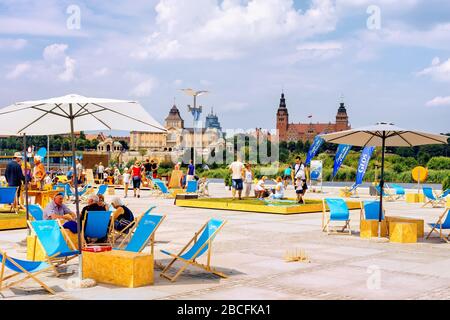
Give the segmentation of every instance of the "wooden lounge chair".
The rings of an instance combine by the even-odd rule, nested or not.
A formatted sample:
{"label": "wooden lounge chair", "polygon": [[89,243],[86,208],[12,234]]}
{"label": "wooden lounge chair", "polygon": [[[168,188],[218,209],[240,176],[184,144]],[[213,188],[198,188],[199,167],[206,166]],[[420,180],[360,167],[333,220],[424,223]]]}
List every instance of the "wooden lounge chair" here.
{"label": "wooden lounge chair", "polygon": [[[345,224],[341,228],[339,233],[343,233],[347,228],[349,234],[351,234],[350,221],[350,213],[348,207],[346,203],[343,199],[337,198],[324,198],[323,201],[323,208],[322,227],[322,231],[326,230],[328,234],[332,233],[330,229],[330,224],[333,222],[342,222]],[[329,213],[325,224],[325,218],[327,215],[326,206],[330,207],[329,208]],[[337,233],[337,231],[333,232],[333,233]]]}
{"label": "wooden lounge chair", "polygon": [[17,215],[19,204],[18,206],[18,202],[16,206],[16,202],[18,187],[0,187],[0,204],[3,204],[10,205],[10,213],[15,212]]}
{"label": "wooden lounge chair", "polygon": [[445,191],[443,194],[439,196],[435,196],[435,195],[432,188],[430,187],[423,187],[423,192],[428,201],[421,207],[423,207],[428,206],[426,205],[431,204],[433,208],[443,206],[445,203],[445,198],[450,192],[449,190]]}
{"label": "wooden lounge chair", "polygon": [[31,216],[34,219],[32,220],[38,221],[43,220],[43,211],[39,204],[29,204],[28,207],[28,211]]}
{"label": "wooden lounge chair", "polygon": [[115,230],[114,227],[115,220],[112,216],[111,218],[110,231],[111,241],[113,244],[122,237],[127,235],[134,230],[140,219],[145,215],[150,213],[157,206],[151,206],[145,213],[138,217],[135,217],[134,221],[133,221],[127,226],[123,229],[119,231],[120,230]]}
{"label": "wooden lounge chair", "polygon": [[[25,281],[29,279],[33,280],[36,282],[51,294],[55,294],[55,292],[43,282],[37,278],[38,275],[44,272],[51,270],[53,267],[52,265],[46,262],[36,262],[16,259],[8,256],[6,252],[0,250],[1,267],[0,274],[0,291],[14,286]],[[3,282],[7,280],[21,275],[25,276],[21,279],[7,284]],[[5,276],[5,267],[11,270],[15,273]]]}
{"label": "wooden lounge chair", "polygon": [[132,252],[141,252],[147,245],[150,240],[151,252],[153,256],[154,250],[154,240],[156,231],[166,216],[164,215],[158,215],[146,213],[142,215],[136,223],[134,230],[129,232],[119,245],[117,249]]}
{"label": "wooden lounge chair", "polygon": [[55,273],[58,276],[63,275],[56,269],[61,265],[66,263],[75,258],[79,255],[80,251],[70,249],[66,241],[67,240],[73,249],[74,245],[68,236],[64,237],[63,233],[66,233],[66,231],[57,220],[42,220],[40,221],[35,221],[29,222],[30,229],[32,229],[36,235],[45,252],[48,263],[52,266]]}
{"label": "wooden lounge chair", "polygon": [[[190,265],[196,266],[223,278],[227,278],[226,275],[214,269],[210,266],[212,242],[217,234],[222,228],[226,222],[218,219],[210,219],[195,235],[188,243],[177,255],[161,249],[161,252],[170,256],[173,258],[167,266],[163,270],[160,275],[165,278],[173,282],[177,279],[180,274]],[[168,272],[172,266],[178,259],[183,265],[174,276],[169,276]],[[207,260],[206,264],[201,264],[196,261],[199,258],[207,252]]]}
{"label": "wooden lounge chair", "polygon": [[[436,223],[428,223],[429,226],[433,228],[431,230],[429,233],[426,238],[427,239],[430,237],[433,232],[435,232],[439,233],[439,237],[443,240],[448,243],[450,242],[450,233],[446,238],[441,231],[446,230],[450,230],[450,215],[448,214],[450,210],[450,208],[447,208],[444,212],[439,218]],[[445,221],[444,219],[445,216]]]}
{"label": "wooden lounge chair", "polygon": [[98,243],[92,244],[96,246],[99,245],[112,245],[111,238],[109,235],[109,231],[111,218],[111,211],[88,211],[83,220],[82,226],[82,234],[81,238],[83,242],[83,247],[91,246],[85,240],[86,238],[97,239],[107,239],[107,241],[103,243]]}

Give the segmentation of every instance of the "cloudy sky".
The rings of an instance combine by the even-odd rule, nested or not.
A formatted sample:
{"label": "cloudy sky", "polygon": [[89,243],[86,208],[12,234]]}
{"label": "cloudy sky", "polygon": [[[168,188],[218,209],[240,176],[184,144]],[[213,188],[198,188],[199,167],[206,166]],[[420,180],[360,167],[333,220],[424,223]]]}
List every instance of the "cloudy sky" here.
{"label": "cloudy sky", "polygon": [[276,111],[282,88],[286,95],[291,121],[305,122],[311,113],[313,122],[334,120],[340,98],[343,94],[353,128],[385,120],[400,126],[421,129],[433,132],[450,132],[450,2],[433,0],[204,0],[91,0],[87,1],[41,0],[0,0],[0,107],[19,101],[37,99],[74,93],[90,96],[138,100],[161,123],[175,100],[188,124],[191,118],[187,113],[186,105],[192,101],[179,90],[189,87],[211,91],[198,100],[208,110],[213,107],[225,128],[274,128]]}

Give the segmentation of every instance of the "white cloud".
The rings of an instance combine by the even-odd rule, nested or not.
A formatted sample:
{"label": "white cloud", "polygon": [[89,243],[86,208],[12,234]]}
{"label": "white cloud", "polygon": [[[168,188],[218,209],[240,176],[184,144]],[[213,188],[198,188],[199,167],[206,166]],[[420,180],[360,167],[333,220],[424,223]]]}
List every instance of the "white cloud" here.
{"label": "white cloud", "polygon": [[102,77],[107,75],[110,74],[110,70],[108,68],[104,67],[99,69],[98,69],[93,72],[95,73],[93,73],[95,77]]}
{"label": "white cloud", "polygon": [[296,56],[299,59],[327,59],[332,58],[341,54],[343,50],[343,44],[339,42],[333,41],[329,41],[325,42],[308,42],[298,45],[296,48],[297,51]]}
{"label": "white cloud", "polygon": [[68,44],[53,44],[48,46],[44,49],[43,54],[44,59],[49,61],[56,60],[62,58],[64,58],[66,49],[68,48]]}
{"label": "white cloud", "polygon": [[75,69],[76,61],[68,56],[66,56],[65,59],[64,67],[64,71],[59,75],[59,79],[60,79],[67,82],[73,80],[74,78]]}
{"label": "white cloud", "polygon": [[177,86],[179,86],[183,84],[183,81],[181,79],[177,79],[174,81],[174,85]]}
{"label": "white cloud", "polygon": [[27,40],[23,39],[0,39],[0,50],[19,50],[24,48],[27,44],[28,43]]}
{"label": "white cloud", "polygon": [[265,43],[269,43],[277,39],[302,39],[334,30],[336,23],[335,7],[331,0],[312,0],[311,6],[303,13],[295,9],[292,0],[256,0],[245,2],[233,0],[197,0],[192,2],[172,0],[160,0],[156,7],[157,16],[156,18],[157,30],[144,40],[142,46],[134,50],[131,55],[137,58],[152,58],[161,59],[184,58],[201,58],[218,60],[236,58],[246,54],[252,48]]}
{"label": "white cloud", "polygon": [[440,81],[450,81],[450,58],[447,60],[441,63],[440,59],[436,56],[432,61],[431,66],[424,69],[423,70],[416,73],[419,76],[429,76],[435,80]]}
{"label": "white cloud", "polygon": [[18,78],[30,69],[31,67],[30,63],[26,62],[25,63],[21,63],[15,66],[13,70],[9,72],[6,76],[7,79],[14,79]]}
{"label": "white cloud", "polygon": [[442,106],[450,106],[450,96],[443,97],[439,96],[437,96],[431,100],[425,103],[427,107]]}
{"label": "white cloud", "polygon": [[157,85],[157,83],[156,79],[151,78],[141,82],[136,86],[132,89],[131,93],[133,96],[140,97],[148,97]]}

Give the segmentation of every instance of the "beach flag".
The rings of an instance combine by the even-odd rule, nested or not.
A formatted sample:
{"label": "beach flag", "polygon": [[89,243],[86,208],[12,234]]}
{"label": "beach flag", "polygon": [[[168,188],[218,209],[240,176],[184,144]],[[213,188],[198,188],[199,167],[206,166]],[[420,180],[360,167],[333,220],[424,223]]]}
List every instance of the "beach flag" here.
{"label": "beach flag", "polygon": [[309,165],[311,161],[314,157],[324,142],[324,139],[319,136],[316,136],[314,139],[313,143],[311,145],[306,158],[305,165]]}
{"label": "beach flag", "polygon": [[336,175],[340,167],[341,166],[352,147],[352,145],[342,144],[341,143],[338,147],[335,157],[334,164],[333,173],[332,177],[334,178]]}
{"label": "beach flag", "polygon": [[372,146],[370,147],[365,147],[362,152],[360,158],[359,163],[357,168],[356,181],[356,185],[360,185],[362,183],[364,175],[365,175],[369,162],[373,152],[376,148]]}

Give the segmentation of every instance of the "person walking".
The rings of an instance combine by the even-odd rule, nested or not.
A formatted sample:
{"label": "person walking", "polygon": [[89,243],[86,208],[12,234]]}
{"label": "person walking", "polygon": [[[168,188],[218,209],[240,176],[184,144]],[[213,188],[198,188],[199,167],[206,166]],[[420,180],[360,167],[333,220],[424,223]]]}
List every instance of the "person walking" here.
{"label": "person walking", "polygon": [[128,190],[130,182],[130,178],[131,176],[128,168],[126,167],[125,166],[123,175],[124,193],[124,198],[127,198]]}
{"label": "person walking", "polygon": [[188,169],[186,177],[186,186],[188,181],[194,180],[195,168],[194,164],[193,166],[193,161],[192,158],[189,162]]}
{"label": "person walking", "polygon": [[105,170],[105,167],[104,167],[102,162],[100,162],[97,169],[97,177],[99,181],[103,180],[103,174]]}
{"label": "person walking", "polygon": [[155,179],[157,178],[157,173],[159,166],[157,161],[156,160],[152,160],[151,162],[152,178]]}
{"label": "person walking", "polygon": [[76,177],[78,185],[81,185],[82,183],[83,167],[82,163],[81,163],[80,159],[76,159],[76,165],[77,177]]}
{"label": "person walking", "polygon": [[243,180],[243,172],[244,166],[239,157],[238,157],[236,161],[232,162],[229,167],[230,170],[232,175],[232,197],[234,201],[236,194],[236,190],[240,201],[241,199],[242,201]]}
{"label": "person walking", "polygon": [[145,171],[145,175],[147,179],[151,179],[152,175],[152,166],[153,160],[150,161],[147,157],[146,161],[143,166],[144,166]]}
{"label": "person walking", "polygon": [[291,165],[288,165],[284,172],[283,178],[284,184],[285,189],[286,189],[288,185],[290,180],[291,180],[292,173],[292,169]]}
{"label": "person walking", "polygon": [[140,194],[141,176],[144,169],[139,161],[136,161],[134,165],[131,168],[131,176],[133,185],[134,197],[136,197],[140,198]]}
{"label": "person walking", "polygon": [[297,179],[300,179],[301,183],[301,189],[303,190],[302,195],[303,198],[306,193],[307,188],[308,189],[306,181],[306,178],[305,167],[302,161],[300,156],[297,156],[295,161],[297,162],[293,165],[293,169],[291,175],[293,183],[295,188],[299,186],[297,182],[296,184]]}
{"label": "person walking", "polygon": [[17,196],[13,205],[16,209],[19,203],[20,194],[22,183],[25,183],[25,177],[22,170],[21,166],[22,156],[20,152],[16,152],[13,158],[7,165],[5,173],[5,177],[9,187],[18,187]]}
{"label": "person walking", "polygon": [[249,164],[248,162],[245,167],[244,178],[244,196],[249,198],[252,187],[253,181],[253,175],[250,162]]}

